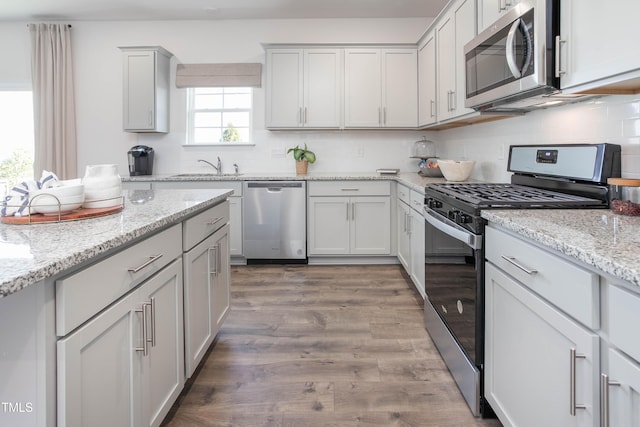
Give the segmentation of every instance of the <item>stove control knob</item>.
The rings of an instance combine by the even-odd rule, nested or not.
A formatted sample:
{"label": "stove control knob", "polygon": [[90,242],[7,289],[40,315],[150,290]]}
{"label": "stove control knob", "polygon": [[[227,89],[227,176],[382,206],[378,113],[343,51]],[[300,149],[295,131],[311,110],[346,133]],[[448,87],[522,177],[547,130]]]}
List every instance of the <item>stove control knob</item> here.
{"label": "stove control knob", "polygon": [[472,221],[472,217],[468,215],[458,211],[456,211],[454,221],[459,224],[471,223]]}
{"label": "stove control knob", "polygon": [[428,198],[426,202],[428,207],[432,209],[437,209],[442,207],[442,202],[435,200],[431,198]]}

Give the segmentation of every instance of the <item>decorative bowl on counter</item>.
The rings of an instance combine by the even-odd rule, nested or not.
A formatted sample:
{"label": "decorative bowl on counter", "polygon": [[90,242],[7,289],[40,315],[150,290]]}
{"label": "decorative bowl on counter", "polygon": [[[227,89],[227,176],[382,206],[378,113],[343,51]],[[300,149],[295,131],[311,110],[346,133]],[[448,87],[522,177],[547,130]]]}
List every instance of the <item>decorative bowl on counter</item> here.
{"label": "decorative bowl on counter", "polygon": [[466,181],[470,176],[475,164],[475,160],[448,160],[438,159],[438,164],[442,173],[447,181],[459,182]]}
{"label": "decorative bowl on counter", "polygon": [[59,186],[39,190],[35,191],[30,194],[30,204],[32,213],[40,213],[46,215],[52,215],[65,214],[81,207],[84,201],[84,185],[80,183],[80,180],[69,180],[67,181],[59,181]]}

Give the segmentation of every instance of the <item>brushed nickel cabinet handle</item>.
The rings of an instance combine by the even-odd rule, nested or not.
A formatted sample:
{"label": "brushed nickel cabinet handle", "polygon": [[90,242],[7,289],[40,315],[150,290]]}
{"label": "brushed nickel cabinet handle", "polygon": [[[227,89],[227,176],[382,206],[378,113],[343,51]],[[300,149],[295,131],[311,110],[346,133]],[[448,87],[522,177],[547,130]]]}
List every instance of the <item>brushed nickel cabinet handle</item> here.
{"label": "brushed nickel cabinet handle", "polygon": [[137,273],[154,262],[159,259],[163,256],[163,254],[160,254],[156,255],[150,256],[148,260],[141,265],[137,267],[133,268],[129,268],[128,271],[131,273]]}
{"label": "brushed nickel cabinet handle", "polygon": [[150,307],[151,329],[151,337],[148,342],[150,342],[152,347],[156,347],[156,314],[155,301],[155,297],[151,297],[150,299],[150,303],[148,303],[149,307]]}
{"label": "brushed nickel cabinet handle", "polygon": [[562,44],[566,43],[566,40],[562,40],[559,35],[555,37],[555,77],[560,78],[564,74],[566,74],[566,70],[562,70],[561,65],[561,48]]}
{"label": "brushed nickel cabinet handle", "polygon": [[601,427],[609,427],[610,423],[609,415],[610,413],[609,386],[620,386],[622,383],[615,381],[610,381],[607,374],[601,373],[601,380],[600,384],[601,394]]}
{"label": "brushed nickel cabinet handle", "polygon": [[[218,274],[217,251],[217,245],[207,249],[208,253],[209,263],[209,274],[211,275],[217,276]],[[212,254],[213,252],[213,256],[212,258]],[[212,265],[213,263],[213,267],[212,269]]]}
{"label": "brushed nickel cabinet handle", "polygon": [[359,191],[359,188],[341,188],[341,192],[342,191],[346,192]]}
{"label": "brushed nickel cabinet handle", "polygon": [[575,348],[570,348],[570,388],[569,392],[570,402],[570,415],[575,416],[577,409],[586,409],[586,405],[578,404],[576,402],[576,359],[585,359],[587,356],[577,353]]}
{"label": "brushed nickel cabinet handle", "polygon": [[207,226],[212,226],[221,221],[222,219],[223,221],[223,217],[216,217],[218,218],[214,218],[206,223]]}
{"label": "brushed nickel cabinet handle", "polygon": [[143,353],[143,356],[147,356],[148,354],[147,323],[147,309],[146,311],[147,304],[143,303],[141,308],[134,311],[142,314],[141,330],[141,335],[142,347],[135,347],[135,351]]}
{"label": "brushed nickel cabinet handle", "polygon": [[501,255],[502,259],[503,259],[522,271],[529,275],[533,275],[537,273],[538,273],[538,271],[534,269],[530,269],[523,266],[517,262],[515,257],[511,256]]}
{"label": "brushed nickel cabinet handle", "polygon": [[355,219],[355,203],[352,202],[351,205],[352,216],[352,220],[355,221],[356,217]]}
{"label": "brushed nickel cabinet handle", "polygon": [[430,100],[430,117],[435,117],[435,112],[434,114],[435,106],[435,100]]}

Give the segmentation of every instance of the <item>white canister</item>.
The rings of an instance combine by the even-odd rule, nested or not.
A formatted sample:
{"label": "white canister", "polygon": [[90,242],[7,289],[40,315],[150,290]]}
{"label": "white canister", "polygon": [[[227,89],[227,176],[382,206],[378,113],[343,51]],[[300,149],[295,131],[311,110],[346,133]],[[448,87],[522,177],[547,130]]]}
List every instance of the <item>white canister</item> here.
{"label": "white canister", "polygon": [[122,184],[120,175],[118,174],[117,165],[111,164],[104,164],[100,165],[90,165],[86,166],[85,174],[82,181],[85,187],[85,203],[82,205],[87,208],[108,207],[121,204]]}

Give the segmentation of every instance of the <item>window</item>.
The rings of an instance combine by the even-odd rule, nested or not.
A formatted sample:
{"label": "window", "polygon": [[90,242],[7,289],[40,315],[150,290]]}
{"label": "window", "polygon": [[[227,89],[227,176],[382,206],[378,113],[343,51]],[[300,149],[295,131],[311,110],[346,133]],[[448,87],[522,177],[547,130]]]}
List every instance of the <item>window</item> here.
{"label": "window", "polygon": [[222,144],[227,145],[251,143],[252,108],[252,88],[235,88],[221,87],[219,88],[188,88],[188,143],[196,145],[201,144]]}
{"label": "window", "polygon": [[34,135],[33,102],[31,91],[0,91],[0,196],[4,195],[18,182],[33,179]]}

